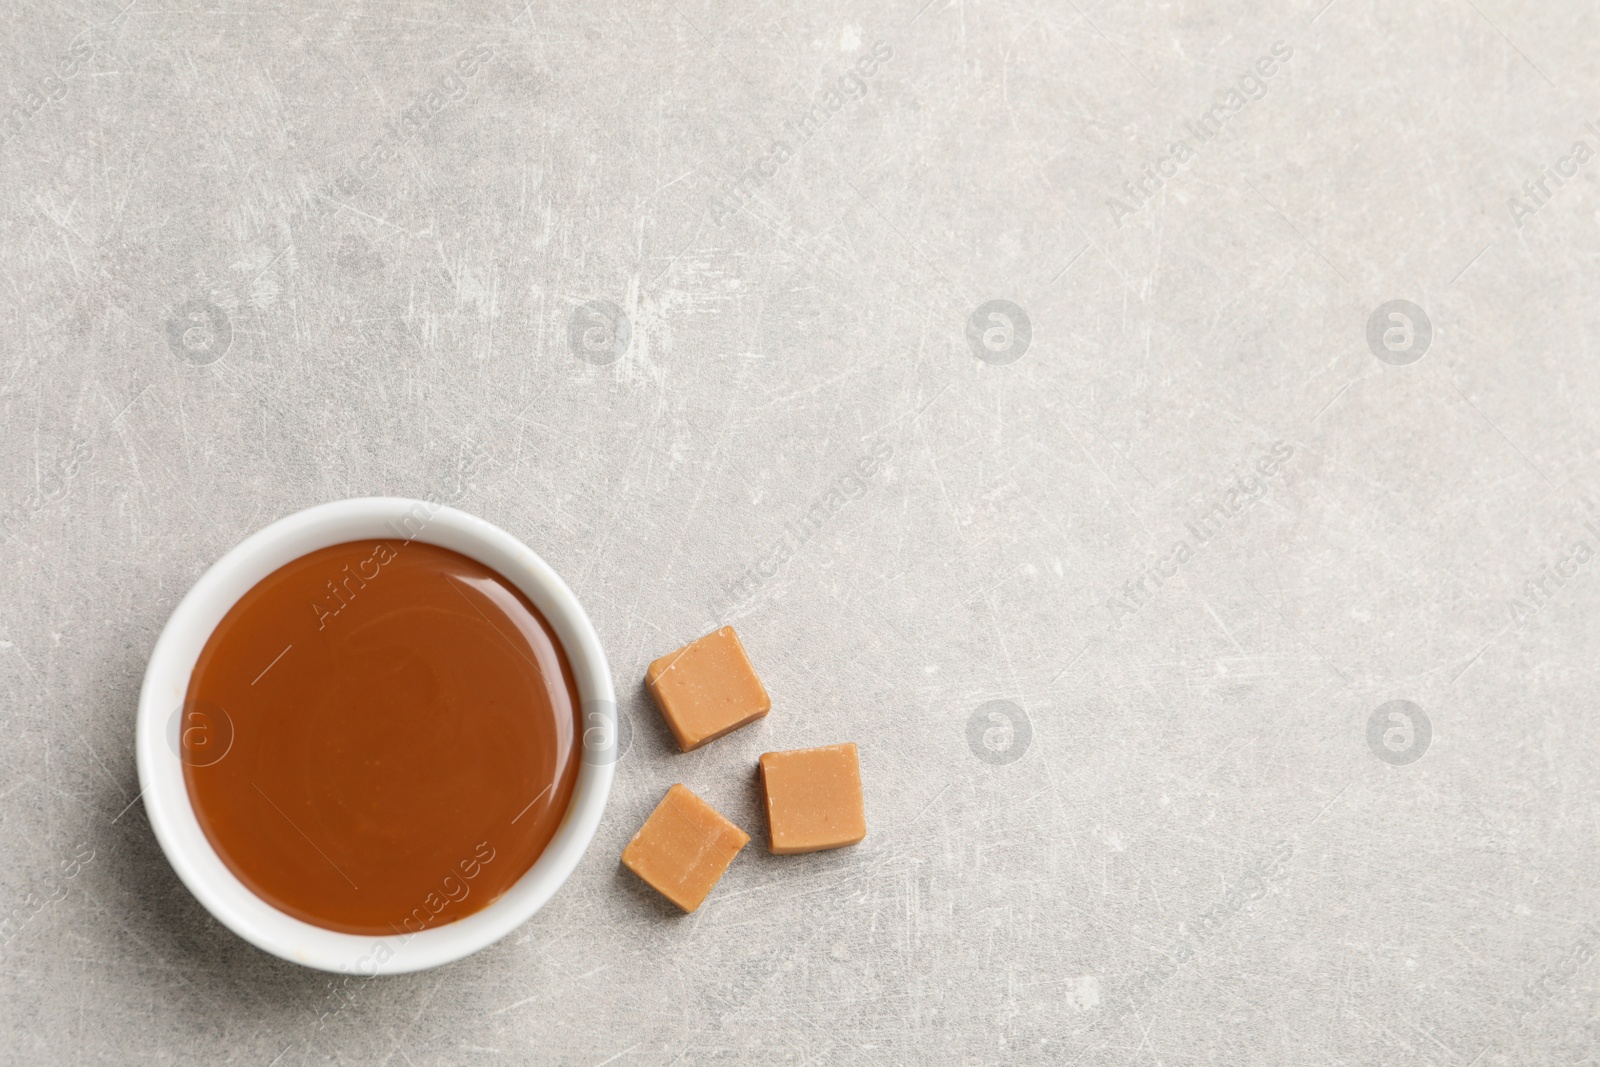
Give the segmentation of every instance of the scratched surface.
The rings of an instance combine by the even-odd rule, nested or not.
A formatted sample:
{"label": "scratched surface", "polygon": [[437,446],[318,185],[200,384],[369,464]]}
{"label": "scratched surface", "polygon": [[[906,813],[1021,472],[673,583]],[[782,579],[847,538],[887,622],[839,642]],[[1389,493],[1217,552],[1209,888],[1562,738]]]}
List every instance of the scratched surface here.
{"label": "scratched surface", "polygon": [[[1593,1064],[1600,1045],[1599,729],[1600,521],[1596,268],[1600,245],[1600,15],[1589,5],[1483,0],[809,4],[476,2],[261,6],[80,0],[4,6],[0,222],[0,1038],[6,1063],[473,1064]],[[503,525],[553,562],[594,617],[623,699],[626,749],[604,825],[578,872],[545,910],[494,948],[428,974],[338,984],[254,950],[211,919],[175,878],[144,821],[132,750],[137,688],[159,627],[204,568],[255,528],[316,502],[364,494],[434,495]],[[860,847],[806,857],[767,855],[753,772],[761,751],[847,740],[860,743],[870,835]],[[769,719],[680,756],[640,686],[647,661],[724,621],[736,624],[775,701]],[[676,780],[756,835],[698,914],[681,917],[617,864],[623,843]]]}

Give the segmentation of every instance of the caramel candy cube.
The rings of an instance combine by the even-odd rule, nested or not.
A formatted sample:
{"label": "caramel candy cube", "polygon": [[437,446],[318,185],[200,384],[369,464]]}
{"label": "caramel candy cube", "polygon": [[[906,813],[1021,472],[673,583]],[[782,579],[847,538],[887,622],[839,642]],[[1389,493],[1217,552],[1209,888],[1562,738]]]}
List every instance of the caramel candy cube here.
{"label": "caramel candy cube", "polygon": [[651,663],[645,681],[682,751],[690,751],[768,714],[772,702],[754,671],[732,626],[725,626]]}
{"label": "caramel candy cube", "polygon": [[766,753],[759,757],[770,833],[770,851],[775,854],[797,854],[854,845],[864,839],[866,830],[857,746],[852,742],[815,748]]}
{"label": "caramel candy cube", "polygon": [[675,783],[622,852],[622,863],[687,913],[695,911],[723,874],[730,862],[749,840],[749,836],[683,785]]}

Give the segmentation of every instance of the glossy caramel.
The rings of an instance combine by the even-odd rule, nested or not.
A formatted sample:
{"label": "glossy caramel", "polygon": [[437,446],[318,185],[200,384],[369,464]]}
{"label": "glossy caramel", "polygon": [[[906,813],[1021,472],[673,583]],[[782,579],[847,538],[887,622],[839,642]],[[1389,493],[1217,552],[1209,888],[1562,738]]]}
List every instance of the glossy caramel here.
{"label": "glossy caramel", "polygon": [[525,874],[551,840],[568,808],[581,760],[580,700],[566,655],[547,622],[520,592],[495,571],[451,550],[397,539],[339,544],[301,557],[261,580],[228,612],[205,645],[191,679],[178,741],[190,797],[203,831],[227,866],[260,898],[298,919],[339,932],[382,935],[415,932],[466,917],[491,903]]}

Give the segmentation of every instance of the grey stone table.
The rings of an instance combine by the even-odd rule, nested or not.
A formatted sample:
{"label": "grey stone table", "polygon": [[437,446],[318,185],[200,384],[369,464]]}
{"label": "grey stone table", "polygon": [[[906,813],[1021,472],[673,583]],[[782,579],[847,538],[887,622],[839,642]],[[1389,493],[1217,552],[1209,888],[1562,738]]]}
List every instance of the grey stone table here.
{"label": "grey stone table", "polygon": [[[1592,5],[1475,0],[831,4],[241,3],[86,0],[6,6],[0,183],[0,1058],[8,1063],[1113,1064],[1593,1064],[1600,1045],[1600,724],[1599,425],[1600,19]],[[508,528],[556,565],[593,615],[623,697],[628,746],[599,839],[547,909],[491,950],[433,972],[340,985],[255,950],[212,920],[174,877],[140,808],[132,745],[138,683],[160,626],[203,568],[254,529],[309,504],[355,495],[432,493]],[[640,685],[648,660],[723,621],[737,625],[775,700],[769,719],[694,754],[678,755]],[[862,846],[798,859],[765,853],[752,768],[764,749],[858,740],[871,830]],[[617,864],[620,847],[671,782],[683,781],[758,835],[699,913],[683,918]]]}

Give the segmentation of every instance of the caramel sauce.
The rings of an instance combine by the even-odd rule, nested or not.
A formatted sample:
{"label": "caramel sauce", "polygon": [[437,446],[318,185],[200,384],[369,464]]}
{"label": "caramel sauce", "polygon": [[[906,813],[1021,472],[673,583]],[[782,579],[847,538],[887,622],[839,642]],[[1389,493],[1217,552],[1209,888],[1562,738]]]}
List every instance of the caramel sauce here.
{"label": "caramel sauce", "polygon": [[230,609],[206,643],[190,680],[179,742],[188,792],[200,825],[223,862],[252,891],[279,910],[319,927],[355,934],[406,934],[458,920],[489,905],[526,873],[553,837],[569,805],[581,758],[580,698],[564,651],[538,610],[501,575],[463,555],[421,542],[393,540],[339,544],[301,557],[261,580]]}

